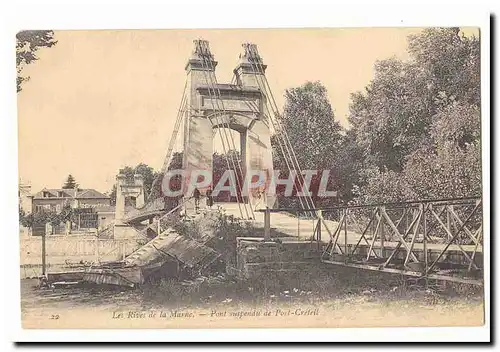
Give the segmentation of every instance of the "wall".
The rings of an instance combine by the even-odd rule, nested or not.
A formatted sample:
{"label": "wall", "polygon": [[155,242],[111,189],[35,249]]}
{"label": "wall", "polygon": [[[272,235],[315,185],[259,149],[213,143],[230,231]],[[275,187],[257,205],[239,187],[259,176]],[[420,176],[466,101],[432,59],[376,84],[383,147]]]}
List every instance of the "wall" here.
{"label": "wall", "polygon": [[[32,209],[34,213],[38,210],[36,210],[37,205],[43,206],[44,205],[50,205],[52,211],[61,211],[64,206],[67,203],[65,202],[72,201],[68,198],[57,198],[53,198],[33,199],[33,205]],[[56,209],[57,204],[59,207],[59,209]]]}
{"label": "wall", "polygon": [[80,207],[91,206],[109,206],[111,201],[110,200],[109,198],[105,198],[101,199],[77,199],[79,208]]}
{"label": "wall", "polygon": [[[135,239],[125,239],[121,240],[111,239],[99,239],[94,235],[81,235],[53,236],[47,236],[46,241],[46,262],[48,266],[48,271],[60,271],[71,270],[71,267],[81,263],[91,263],[97,261],[110,261],[121,260],[141,246]],[[42,244],[41,237],[25,236],[24,234],[20,239],[20,254],[21,278],[31,277],[41,273],[41,254]]]}
{"label": "wall", "polygon": [[33,210],[35,210],[36,205],[49,205],[53,206],[53,210],[57,210],[55,208],[56,205],[60,205],[61,209],[66,204],[70,204],[73,208],[89,206],[89,207],[102,206],[110,206],[110,198],[94,199],[79,199],[63,198],[53,197],[51,198],[41,198],[33,199]]}
{"label": "wall", "polygon": [[237,252],[236,265],[234,269],[237,269],[235,274],[243,278],[255,277],[271,271],[297,270],[308,265],[312,265],[319,260],[319,255],[317,243],[306,241],[284,241],[280,243],[273,241],[264,241],[260,238],[252,239],[243,237],[237,239]]}
{"label": "wall", "polygon": [[115,218],[115,213],[113,212],[98,212],[98,223],[99,229],[102,229],[109,225],[113,223]]}

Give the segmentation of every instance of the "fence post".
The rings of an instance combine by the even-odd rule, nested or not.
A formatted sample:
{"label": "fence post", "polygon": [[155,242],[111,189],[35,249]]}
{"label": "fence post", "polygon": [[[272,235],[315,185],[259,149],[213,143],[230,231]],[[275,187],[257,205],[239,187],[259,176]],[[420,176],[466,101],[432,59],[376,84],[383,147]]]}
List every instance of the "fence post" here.
{"label": "fence post", "polygon": [[314,217],[313,215],[312,220],[312,237],[311,241],[313,241],[315,236],[316,229]]}
{"label": "fence post", "polygon": [[422,212],[423,220],[423,239],[424,269],[425,278],[426,286],[428,285],[427,273],[428,263],[427,241],[427,224],[426,217],[427,205],[423,204]]}
{"label": "fence post", "polygon": [[449,233],[453,234],[453,231],[451,229],[451,224],[450,213],[450,209],[445,204],[446,210],[446,226],[448,229]]}
{"label": "fence post", "polygon": [[[381,250],[380,248],[382,258],[385,258],[385,238],[384,227],[383,216],[381,215],[380,230],[380,242]],[[385,206],[381,206],[381,214],[384,214],[385,214]]]}
{"label": "fence post", "polygon": [[346,261],[348,257],[348,248],[347,229],[347,214],[348,210],[346,207],[344,210],[344,254]]}
{"label": "fence post", "polygon": [[322,222],[323,218],[322,214],[322,210],[318,210],[317,213],[318,217],[317,238],[317,242],[318,250],[321,250],[322,229]]}
{"label": "fence post", "polygon": [[45,230],[42,234],[42,249],[41,253],[42,259],[42,276],[45,276],[46,274],[46,232]]}
{"label": "fence post", "polygon": [[298,230],[297,240],[300,240],[300,215],[298,209],[296,213],[297,221],[297,232]]}
{"label": "fence post", "polygon": [[270,234],[270,210],[268,206],[266,206],[264,217],[264,241],[269,241],[271,237]]}

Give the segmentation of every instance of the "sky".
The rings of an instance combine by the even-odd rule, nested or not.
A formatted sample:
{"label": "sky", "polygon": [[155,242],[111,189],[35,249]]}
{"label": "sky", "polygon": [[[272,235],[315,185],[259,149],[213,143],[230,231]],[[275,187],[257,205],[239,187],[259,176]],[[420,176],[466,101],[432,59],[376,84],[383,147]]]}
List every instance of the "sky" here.
{"label": "sky", "polygon": [[331,29],[191,30],[55,31],[56,46],[38,50],[39,60],[27,66],[23,72],[30,77],[18,96],[19,151],[19,175],[23,182],[31,183],[33,193],[45,188],[59,188],[70,173],[83,188],[94,188],[102,192],[109,191],[114,183],[117,171],[125,165],[136,166],[140,161],[160,170],[166,152],[179,106],[186,77],[185,65],[194,47],[193,39],[207,39],[218,64],[216,71],[218,83],[230,83],[244,42],[256,43],[267,68],[266,75],[278,106],[282,111],[284,90],[317,80],[326,86],[336,119],[346,127],[351,93],[363,90],[373,77],[374,61],[395,56],[407,60],[407,35],[418,33],[420,28]]}

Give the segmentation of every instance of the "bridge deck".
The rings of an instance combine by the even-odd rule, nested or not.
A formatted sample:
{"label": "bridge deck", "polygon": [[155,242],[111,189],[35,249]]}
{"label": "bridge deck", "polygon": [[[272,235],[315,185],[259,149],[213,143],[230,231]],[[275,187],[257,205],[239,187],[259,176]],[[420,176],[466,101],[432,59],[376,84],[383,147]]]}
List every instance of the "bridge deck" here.
{"label": "bridge deck", "polygon": [[[314,234],[314,230],[317,220],[305,219],[299,219],[293,215],[285,212],[271,213],[271,228],[277,231],[300,240],[306,240],[311,238]],[[337,241],[340,246],[345,245],[345,239],[347,236],[347,244],[352,246],[356,245],[361,237],[361,234],[348,230],[345,237],[343,230]],[[216,205],[222,209],[226,214],[231,215],[237,218],[241,218],[241,216],[237,203],[217,203]],[[459,252],[461,249],[466,252],[482,252],[482,247],[480,244],[476,249],[475,245],[464,245],[450,244],[447,250],[451,252],[455,251]],[[255,227],[264,229],[264,212],[254,211],[255,220],[251,222]],[[427,242],[426,246],[429,251],[440,251],[444,249],[446,245],[445,243],[431,243]],[[388,249],[395,248],[400,243],[396,241],[385,240],[384,247]],[[329,220],[325,220],[328,227],[331,232],[338,226],[338,222]],[[331,240],[326,228],[322,232],[322,242],[327,243]],[[423,251],[423,243],[414,243],[414,251]],[[381,242],[377,239],[374,243],[374,248],[381,248]],[[368,247],[365,241],[361,240],[359,247]],[[370,243],[372,238],[365,236]]]}

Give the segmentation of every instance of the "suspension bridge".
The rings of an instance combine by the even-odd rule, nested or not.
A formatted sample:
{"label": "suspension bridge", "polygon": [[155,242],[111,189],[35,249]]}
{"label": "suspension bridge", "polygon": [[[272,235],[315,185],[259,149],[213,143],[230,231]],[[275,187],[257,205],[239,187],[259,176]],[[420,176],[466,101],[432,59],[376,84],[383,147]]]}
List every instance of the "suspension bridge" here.
{"label": "suspension bridge", "polygon": [[[183,152],[182,168],[188,176],[201,170],[212,173],[214,134],[219,135],[226,158],[226,167],[235,171],[236,203],[217,203],[218,210],[251,223],[257,229],[261,229],[263,237],[255,239],[256,243],[273,241],[272,232],[278,233],[281,241],[308,243],[316,255],[317,265],[341,266],[399,274],[420,279],[434,279],[481,285],[483,272],[482,199],[478,198],[419,200],[395,204],[370,204],[317,209],[310,195],[298,196],[298,208],[279,208],[275,195],[265,192],[266,185],[255,187],[242,181],[251,170],[261,170],[268,176],[273,174],[271,135],[276,136],[277,147],[283,156],[288,172],[297,174],[299,185],[306,182],[289,137],[281,122],[279,110],[265,74],[267,67],[254,44],[245,44],[230,85],[218,83],[215,71],[217,64],[206,40],[196,40],[194,50],[186,65],[186,80],[172,134],[160,174],[154,181],[150,193],[145,195],[141,182],[131,186],[118,182],[115,235],[118,227],[141,228],[138,232],[148,242],[121,262],[105,267],[96,267],[86,273],[89,281],[134,285],[143,282],[147,271],[160,267],[167,257],[174,258],[182,264],[192,266],[207,266],[221,255],[206,245],[211,236],[196,240],[186,237],[171,227],[171,218],[181,213],[186,223],[207,214],[209,210],[197,211],[192,195],[192,180],[184,177],[181,189],[182,194],[176,207],[169,205],[162,191],[177,140],[181,137]],[[134,209],[125,210],[125,199],[129,196],[140,197]],[[233,135],[228,129],[240,134],[240,156],[229,151],[238,149]],[[201,195],[205,195],[211,184],[200,186]]]}

